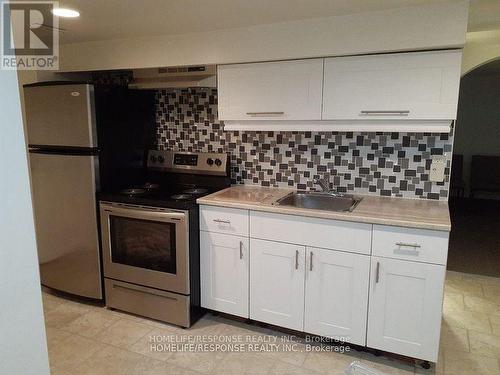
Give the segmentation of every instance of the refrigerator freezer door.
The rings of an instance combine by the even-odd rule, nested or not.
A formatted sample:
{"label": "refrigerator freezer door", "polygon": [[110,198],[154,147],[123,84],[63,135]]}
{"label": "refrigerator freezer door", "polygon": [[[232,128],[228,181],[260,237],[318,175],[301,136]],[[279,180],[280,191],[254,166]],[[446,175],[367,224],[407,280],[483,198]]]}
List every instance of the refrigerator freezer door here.
{"label": "refrigerator freezer door", "polygon": [[93,86],[86,84],[62,84],[47,86],[28,86],[24,88],[28,144],[33,145],[65,146],[76,147],[97,147],[97,141],[95,125]]}
{"label": "refrigerator freezer door", "polygon": [[97,156],[59,155],[30,152],[30,163],[32,183],[32,190],[38,252],[42,285],[81,296],[102,299],[101,279],[95,192],[95,182],[97,163]]}

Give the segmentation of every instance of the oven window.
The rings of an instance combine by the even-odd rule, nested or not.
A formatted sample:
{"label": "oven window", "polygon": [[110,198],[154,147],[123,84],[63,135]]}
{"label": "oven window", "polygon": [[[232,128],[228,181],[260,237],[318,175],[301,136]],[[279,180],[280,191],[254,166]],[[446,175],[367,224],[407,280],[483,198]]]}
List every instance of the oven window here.
{"label": "oven window", "polygon": [[110,216],[111,257],[113,262],[116,263],[175,274],[176,272],[176,247],[175,224],[155,221],[121,217],[117,216]]}

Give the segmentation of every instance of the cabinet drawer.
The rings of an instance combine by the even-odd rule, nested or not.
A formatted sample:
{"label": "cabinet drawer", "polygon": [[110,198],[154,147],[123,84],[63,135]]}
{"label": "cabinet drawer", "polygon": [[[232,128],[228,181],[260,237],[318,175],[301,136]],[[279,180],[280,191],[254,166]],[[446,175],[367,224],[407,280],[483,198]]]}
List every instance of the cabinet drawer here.
{"label": "cabinet drawer", "polygon": [[200,226],[201,230],[206,231],[220,233],[224,233],[243,236],[248,236],[248,210],[208,206],[200,206]]}
{"label": "cabinet drawer", "polygon": [[414,229],[387,226],[373,225],[373,235],[372,254],[376,256],[398,259],[408,260],[445,265],[447,259],[449,232],[428,230]]}
{"label": "cabinet drawer", "polygon": [[250,236],[254,238],[291,243],[301,245],[366,254],[370,254],[371,244],[371,236],[372,224],[367,224],[325,219],[321,219],[299,216],[250,211]]}

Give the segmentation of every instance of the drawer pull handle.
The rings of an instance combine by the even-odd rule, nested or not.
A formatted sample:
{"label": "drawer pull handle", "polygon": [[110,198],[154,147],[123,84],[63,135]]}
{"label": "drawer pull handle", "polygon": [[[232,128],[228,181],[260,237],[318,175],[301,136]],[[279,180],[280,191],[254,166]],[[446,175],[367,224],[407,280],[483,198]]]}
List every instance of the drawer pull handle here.
{"label": "drawer pull handle", "polygon": [[378,283],[379,281],[380,267],[380,263],[378,262],[377,261],[376,270],[375,283]]}
{"label": "drawer pull handle", "polygon": [[408,110],[363,110],[359,112],[362,115],[396,115],[405,116],[409,115],[410,111]]}
{"label": "drawer pull handle", "polygon": [[421,245],[414,243],[410,243],[396,242],[396,245],[400,247],[408,247],[417,248],[421,248]]}
{"label": "drawer pull handle", "polygon": [[249,116],[277,116],[284,115],[284,112],[282,111],[272,111],[268,112],[247,112],[245,113]]}
{"label": "drawer pull handle", "polygon": [[418,244],[397,242],[396,245],[398,246],[394,251],[395,254],[398,254],[410,256],[419,256],[419,250],[418,250],[421,246]]}
{"label": "drawer pull handle", "polygon": [[296,250],[295,259],[295,269],[297,270],[299,266],[299,252],[300,251]]}
{"label": "drawer pull handle", "polygon": [[310,271],[313,271],[313,252],[310,252]]}
{"label": "drawer pull handle", "polygon": [[221,224],[221,223],[226,224],[228,224],[229,226],[230,222],[229,220],[215,219],[213,219],[214,222]]}
{"label": "drawer pull handle", "polygon": [[240,260],[243,259],[243,243],[241,240],[239,246],[240,256]]}

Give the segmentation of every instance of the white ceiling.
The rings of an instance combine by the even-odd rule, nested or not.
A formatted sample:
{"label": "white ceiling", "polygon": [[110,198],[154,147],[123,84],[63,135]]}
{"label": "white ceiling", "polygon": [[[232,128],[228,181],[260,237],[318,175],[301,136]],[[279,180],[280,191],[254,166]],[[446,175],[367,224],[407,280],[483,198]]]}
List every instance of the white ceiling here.
{"label": "white ceiling", "polygon": [[[416,5],[444,2],[450,0],[59,0],[60,6],[78,9],[82,15],[75,19],[61,19],[60,27],[67,30],[61,34],[61,42],[66,43],[161,35],[171,35],[247,26],[329,16],[350,14]],[[469,31],[487,30],[500,28],[500,0],[471,0]]]}
{"label": "white ceiling", "polygon": [[193,32],[199,32],[238,27],[337,15],[349,14],[415,5],[443,2],[447,0],[59,0],[60,6],[77,9],[82,13],[78,19],[62,19],[60,26],[68,31],[61,34],[61,43],[67,43],[160,35],[172,35]]}
{"label": "white ceiling", "polygon": [[500,29],[500,0],[471,0],[470,2],[468,31],[482,31],[489,30]]}

